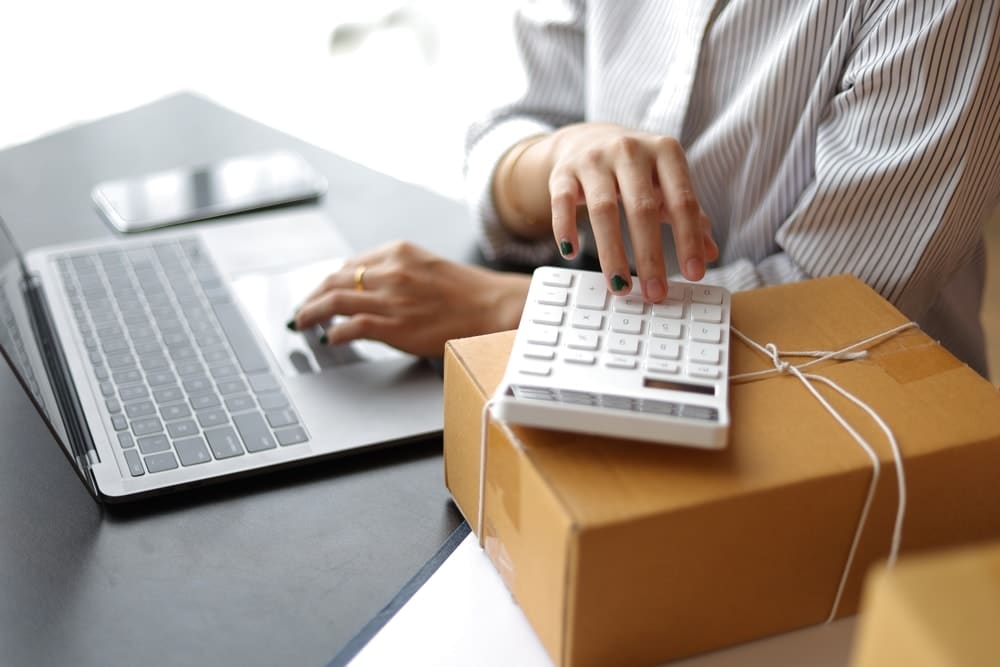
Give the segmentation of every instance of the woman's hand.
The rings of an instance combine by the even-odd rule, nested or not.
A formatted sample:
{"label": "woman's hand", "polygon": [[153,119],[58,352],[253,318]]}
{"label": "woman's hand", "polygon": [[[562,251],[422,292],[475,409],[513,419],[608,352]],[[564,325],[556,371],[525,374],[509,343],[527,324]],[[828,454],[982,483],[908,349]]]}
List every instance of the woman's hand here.
{"label": "woman's hand", "polygon": [[[530,282],[530,276],[500,273],[479,267],[450,262],[408,242],[396,242],[346,262],[340,270],[328,276],[305,301],[288,325],[291,330],[302,330],[326,322],[336,315],[348,316],[326,330],[324,342],[332,345],[346,343],[356,339],[373,339],[420,356],[442,356],[446,340],[517,328]],[[362,266],[361,289],[357,288],[356,277]]]}
{"label": "woman's hand", "polygon": [[537,222],[551,222],[551,231],[564,257],[574,257],[579,247],[576,218],[577,206],[586,205],[597,244],[600,263],[611,291],[624,294],[630,290],[630,273],[619,223],[619,200],[623,205],[644,298],[651,303],[660,301],[667,296],[666,271],[662,250],[661,229],[664,223],[671,225],[682,275],[689,280],[702,279],[707,262],[717,259],[719,250],[711,235],[710,224],[694,193],[683,149],[674,138],[643,133],[607,123],[583,123],[565,127],[547,136],[530,138],[507,153],[498,166],[492,191],[501,217],[512,231],[527,236],[538,236],[548,227]]}

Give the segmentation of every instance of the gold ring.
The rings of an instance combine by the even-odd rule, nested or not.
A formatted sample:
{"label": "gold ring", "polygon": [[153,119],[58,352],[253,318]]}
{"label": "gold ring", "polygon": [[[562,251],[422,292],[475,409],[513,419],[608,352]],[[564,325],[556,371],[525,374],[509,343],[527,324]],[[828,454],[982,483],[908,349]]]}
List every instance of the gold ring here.
{"label": "gold ring", "polygon": [[365,273],[366,273],[367,267],[363,265],[360,265],[355,269],[354,276],[355,289],[358,291],[363,291],[366,289],[363,281]]}

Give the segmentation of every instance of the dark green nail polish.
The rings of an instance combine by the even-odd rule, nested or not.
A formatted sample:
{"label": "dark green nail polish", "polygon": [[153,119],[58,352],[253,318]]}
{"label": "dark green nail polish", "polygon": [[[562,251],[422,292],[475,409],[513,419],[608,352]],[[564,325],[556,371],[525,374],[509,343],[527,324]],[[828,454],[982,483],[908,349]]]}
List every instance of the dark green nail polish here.
{"label": "dark green nail polish", "polygon": [[614,274],[611,279],[611,286],[613,291],[617,292],[621,291],[628,286],[628,282],[618,274]]}
{"label": "dark green nail polish", "polygon": [[294,320],[289,320],[286,324],[287,329],[291,331],[297,331],[297,328],[296,324]]}
{"label": "dark green nail polish", "polygon": [[327,334],[323,333],[319,338],[319,342],[323,345],[327,345],[329,341]]}
{"label": "dark green nail polish", "polygon": [[573,252],[573,245],[568,241],[564,240],[560,242],[559,247],[561,254],[565,257],[570,256]]}

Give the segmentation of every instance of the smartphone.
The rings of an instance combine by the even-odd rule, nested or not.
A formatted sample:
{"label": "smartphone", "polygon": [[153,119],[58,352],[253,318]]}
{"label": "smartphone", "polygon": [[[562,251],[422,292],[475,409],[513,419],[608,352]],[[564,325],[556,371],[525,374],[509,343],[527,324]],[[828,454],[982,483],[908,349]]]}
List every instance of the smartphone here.
{"label": "smartphone", "polygon": [[92,199],[105,218],[117,229],[123,232],[136,232],[176,224],[207,219],[227,214],[317,198],[326,191],[326,180],[297,155],[284,151],[233,158],[203,166],[173,169],[126,179],[99,183],[92,191]]}

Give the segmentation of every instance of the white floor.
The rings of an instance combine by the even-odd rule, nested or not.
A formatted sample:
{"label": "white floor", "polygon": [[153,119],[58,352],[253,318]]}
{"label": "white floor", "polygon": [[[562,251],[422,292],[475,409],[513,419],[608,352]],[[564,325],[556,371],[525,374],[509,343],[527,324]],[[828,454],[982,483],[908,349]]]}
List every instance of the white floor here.
{"label": "white floor", "polygon": [[286,0],[280,3],[257,0],[175,0],[171,1],[95,0],[80,2],[68,0],[0,0],[0,149],[53,131],[139,105],[179,90],[195,90],[231,108],[332,151],[402,179],[424,185],[450,197],[461,197],[462,144],[465,127],[482,110],[516,90],[520,80],[510,33],[510,13],[515,0],[464,2],[460,0]]}

